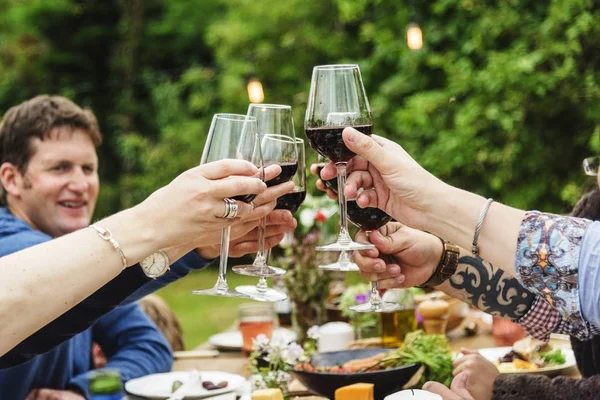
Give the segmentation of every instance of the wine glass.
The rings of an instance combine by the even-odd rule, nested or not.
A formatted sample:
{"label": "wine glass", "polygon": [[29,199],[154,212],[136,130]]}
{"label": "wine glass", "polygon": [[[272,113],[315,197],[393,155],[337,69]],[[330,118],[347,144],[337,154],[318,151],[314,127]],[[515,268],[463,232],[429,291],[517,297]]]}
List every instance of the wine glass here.
{"label": "wine glass", "polygon": [[[264,104],[250,104],[247,115],[251,116],[256,118],[261,144],[263,162],[265,166],[279,164],[282,170],[281,174],[265,183],[270,187],[286,182],[292,179],[298,168],[298,156],[295,139],[291,109],[290,105]],[[232,268],[234,272],[245,275],[270,277],[283,275],[285,270],[268,265],[264,247],[264,234],[266,223],[266,217],[261,220],[259,227],[259,250],[252,265],[239,265]]]}
{"label": "wine glass", "polygon": [[[361,208],[356,204],[356,200],[350,200],[347,202],[348,208],[348,219],[360,228],[366,231],[368,236],[372,231],[380,228],[389,222],[392,218],[388,214],[381,210],[373,207]],[[348,307],[355,312],[391,312],[399,310],[403,307],[399,304],[395,303],[383,302],[379,293],[378,281],[372,281],[370,296],[366,303]]]}
{"label": "wine glass", "polygon": [[[202,155],[201,164],[229,158],[243,159],[251,162],[260,169],[262,178],[263,164],[260,143],[256,118],[247,115],[229,114],[215,114],[212,120],[206,144]],[[195,290],[191,293],[197,295],[205,295],[244,298],[252,298],[235,290],[230,290],[226,278],[226,272],[229,248],[230,226],[222,229],[221,240],[221,250],[219,266],[219,274],[216,283],[212,289]],[[238,201],[251,202],[257,195],[242,195],[233,198]]]}
{"label": "wine glass", "polygon": [[372,133],[373,120],[358,65],[325,65],[314,67],[305,119],[305,131],[310,144],[318,153],[328,158],[336,164],[338,184],[338,199],[340,210],[340,225],[339,234],[336,242],[325,246],[316,247],[317,251],[342,251],[363,250],[373,248],[372,244],[354,242],[349,235],[347,227],[346,201],[343,190],[346,180],[346,164],[355,154],[348,149],[342,140],[342,132],[345,127],[353,127],[364,134],[368,135]]}
{"label": "wine glass", "polygon": [[[306,197],[306,170],[304,144],[302,139],[296,138],[295,141],[297,147],[298,159],[298,168],[292,180],[295,184],[294,190],[278,198],[276,208],[274,209],[286,209],[293,213],[297,211]],[[256,286],[239,286],[235,289],[242,293],[252,296],[255,300],[270,301],[275,301],[284,300],[287,296],[280,291],[273,289],[267,287],[266,276],[261,276]],[[267,264],[270,256],[270,250],[267,249],[265,257]]]}

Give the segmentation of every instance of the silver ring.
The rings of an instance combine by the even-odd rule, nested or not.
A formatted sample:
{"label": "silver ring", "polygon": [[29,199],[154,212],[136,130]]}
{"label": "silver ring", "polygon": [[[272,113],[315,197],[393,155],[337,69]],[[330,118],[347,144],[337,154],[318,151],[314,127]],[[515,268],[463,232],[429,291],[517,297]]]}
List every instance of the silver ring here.
{"label": "silver ring", "polygon": [[223,219],[227,219],[231,212],[231,204],[230,200],[232,199],[224,198],[223,200],[225,205],[225,209],[223,215],[220,217],[219,218]]}
{"label": "silver ring", "polygon": [[233,219],[237,217],[239,211],[239,207],[237,201],[232,199],[228,199],[231,203],[231,212],[228,217],[228,218]]}

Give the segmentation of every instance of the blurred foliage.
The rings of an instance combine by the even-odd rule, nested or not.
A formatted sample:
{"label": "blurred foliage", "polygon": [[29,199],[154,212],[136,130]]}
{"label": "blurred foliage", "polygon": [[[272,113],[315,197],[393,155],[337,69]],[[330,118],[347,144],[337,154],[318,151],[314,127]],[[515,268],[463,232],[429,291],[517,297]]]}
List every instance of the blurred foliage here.
{"label": "blurred foliage", "polygon": [[[305,1],[249,0],[1,0],[0,5],[0,111],[39,93],[60,93],[97,112],[106,139],[101,151],[103,188],[98,210],[99,216],[139,202],[153,190],[171,180],[177,173],[198,163],[212,114],[218,111],[244,113],[247,107],[246,82],[253,75],[264,84],[267,102],[293,105],[297,133],[302,136],[302,122],[313,65],[348,62],[360,64],[375,119],[376,132],[399,142],[425,167],[449,183],[519,207],[565,212],[578,196],[584,178],[580,167],[583,157],[600,152],[600,85],[600,8],[595,0],[538,1],[534,0],[435,0],[429,1],[339,0]],[[405,28],[413,20],[423,28],[425,48],[410,52],[405,45]]]}

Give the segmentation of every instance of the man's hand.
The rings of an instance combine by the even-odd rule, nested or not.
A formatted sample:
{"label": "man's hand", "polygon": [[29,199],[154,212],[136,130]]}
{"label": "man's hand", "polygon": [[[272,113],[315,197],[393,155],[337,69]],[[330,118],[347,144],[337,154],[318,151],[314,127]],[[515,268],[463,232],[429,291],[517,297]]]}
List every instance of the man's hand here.
{"label": "man's hand", "polygon": [[354,252],[354,261],[360,267],[362,277],[369,280],[379,280],[379,288],[406,288],[421,285],[431,277],[441,258],[443,246],[439,238],[428,233],[413,229],[396,222],[390,222],[378,231],[373,231],[368,239],[365,231],[360,231],[355,240],[361,242],[372,242],[377,248],[358,252]]}
{"label": "man's hand", "polygon": [[310,170],[311,174],[316,176],[319,178],[316,183],[316,185],[317,189],[325,193],[330,199],[337,200],[337,193],[327,187],[322,179],[318,174],[318,165],[316,164],[312,164],[310,168]]}
{"label": "man's hand", "polygon": [[466,379],[466,387],[473,396],[478,400],[491,400],[495,378],[498,378],[499,372],[495,365],[480,355],[477,351],[464,348],[460,352],[464,355],[453,362],[454,369],[452,374],[455,376],[465,371],[471,379]]}
{"label": "man's hand", "polygon": [[25,400],[85,400],[84,396],[78,393],[71,391],[61,390],[49,389],[43,388],[45,389],[34,389],[30,392]]}
{"label": "man's hand", "polygon": [[[274,210],[268,215],[265,233],[265,248],[269,249],[277,245],[283,239],[284,233],[293,231],[297,227],[297,222],[288,210]],[[230,241],[229,256],[235,258],[250,253],[258,252],[258,226],[259,221],[253,221],[255,228],[241,237]],[[209,246],[197,249],[198,254],[205,259],[210,259],[218,257],[220,252],[220,246]]]}
{"label": "man's hand", "polygon": [[469,375],[463,372],[455,377],[452,382],[450,389],[438,382],[427,382],[423,385],[423,389],[442,396],[443,400],[474,400],[474,398],[467,389],[467,382]]}

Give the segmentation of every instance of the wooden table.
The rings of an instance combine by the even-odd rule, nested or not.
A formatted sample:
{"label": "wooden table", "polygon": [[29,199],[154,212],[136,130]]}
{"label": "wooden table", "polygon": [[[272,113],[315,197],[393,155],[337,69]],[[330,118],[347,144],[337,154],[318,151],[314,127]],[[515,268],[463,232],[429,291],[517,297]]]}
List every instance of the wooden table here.
{"label": "wooden table", "polygon": [[[459,327],[448,333],[449,342],[452,350],[458,351],[462,347],[474,349],[488,348],[497,346],[491,334],[491,325],[478,318],[477,314],[468,316]],[[176,359],[173,368],[175,371],[196,369],[201,370],[215,370],[233,373],[248,377],[250,374],[247,364],[247,358],[237,351],[232,352],[228,351],[221,351],[218,357],[214,358],[184,359]],[[477,335],[473,336],[466,336],[463,328],[470,322],[476,322],[479,327]],[[299,382],[292,382],[291,388],[293,393],[304,394],[308,394]],[[573,367],[563,372],[563,375],[569,376],[575,378],[581,378],[577,368]],[[212,346],[207,343],[198,347],[197,349],[212,349]],[[307,400],[311,397],[302,397],[303,400]],[[319,397],[312,396],[315,400]]]}

